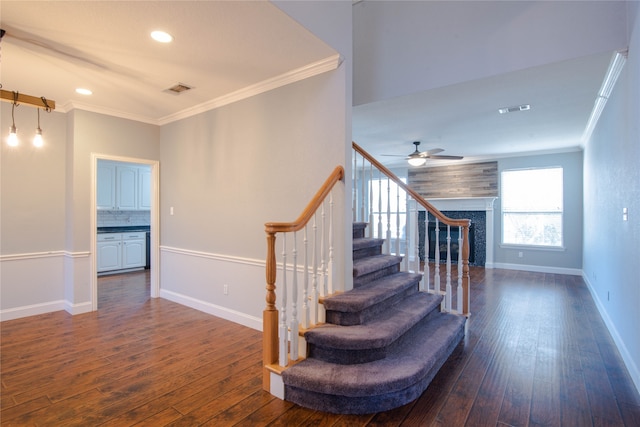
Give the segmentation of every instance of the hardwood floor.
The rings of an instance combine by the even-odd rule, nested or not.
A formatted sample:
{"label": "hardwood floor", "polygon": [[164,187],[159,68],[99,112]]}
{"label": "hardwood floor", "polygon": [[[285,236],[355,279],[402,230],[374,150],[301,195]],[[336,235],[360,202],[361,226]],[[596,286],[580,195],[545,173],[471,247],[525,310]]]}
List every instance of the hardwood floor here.
{"label": "hardwood floor", "polygon": [[99,278],[99,311],[75,316],[60,312],[1,322],[1,425],[164,426],[229,425],[252,426],[367,426],[526,426],[640,426],[640,398],[583,281],[580,277],[504,270],[487,270],[473,267],[471,313],[466,337],[422,396],[416,401],[391,411],[363,416],[334,415],[313,411],[276,399],[261,390],[261,333],[166,300],[149,298],[148,272],[110,276]]}

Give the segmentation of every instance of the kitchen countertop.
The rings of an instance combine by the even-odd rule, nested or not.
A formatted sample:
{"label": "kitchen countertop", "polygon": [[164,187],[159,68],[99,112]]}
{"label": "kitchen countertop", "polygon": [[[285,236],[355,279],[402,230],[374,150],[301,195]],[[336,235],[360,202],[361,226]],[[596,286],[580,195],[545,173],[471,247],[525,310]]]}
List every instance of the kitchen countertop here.
{"label": "kitchen countertop", "polygon": [[140,232],[142,231],[146,232],[150,231],[150,226],[113,226],[111,227],[97,227],[97,234],[110,233],[136,232]]}

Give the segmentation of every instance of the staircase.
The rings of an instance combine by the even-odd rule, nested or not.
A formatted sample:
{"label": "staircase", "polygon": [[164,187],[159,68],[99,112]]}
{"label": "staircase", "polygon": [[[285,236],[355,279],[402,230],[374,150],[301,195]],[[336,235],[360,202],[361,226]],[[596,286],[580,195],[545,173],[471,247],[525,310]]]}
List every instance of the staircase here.
{"label": "staircase", "polygon": [[464,336],[466,317],[440,311],[442,296],[419,291],[420,274],[399,271],[402,257],[382,254],[383,239],[365,238],[366,223],[353,223],[353,264],[354,290],[325,298],[323,302],[326,312],[326,323],[304,332],[308,348],[307,358],[282,372],[285,399],[305,407],[331,413],[365,414],[389,410],[413,401],[422,394],[438,371]]}

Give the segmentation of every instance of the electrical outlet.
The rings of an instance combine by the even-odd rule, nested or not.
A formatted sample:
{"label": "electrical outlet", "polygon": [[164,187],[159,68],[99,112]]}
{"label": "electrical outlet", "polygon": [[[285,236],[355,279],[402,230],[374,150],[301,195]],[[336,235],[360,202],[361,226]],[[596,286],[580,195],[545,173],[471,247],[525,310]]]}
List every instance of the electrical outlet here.
{"label": "electrical outlet", "polygon": [[519,258],[523,258],[523,253],[521,250],[519,253],[518,251],[518,256]]}
{"label": "electrical outlet", "polygon": [[224,295],[228,295],[228,286],[229,285],[225,284],[224,283],[223,290]]}

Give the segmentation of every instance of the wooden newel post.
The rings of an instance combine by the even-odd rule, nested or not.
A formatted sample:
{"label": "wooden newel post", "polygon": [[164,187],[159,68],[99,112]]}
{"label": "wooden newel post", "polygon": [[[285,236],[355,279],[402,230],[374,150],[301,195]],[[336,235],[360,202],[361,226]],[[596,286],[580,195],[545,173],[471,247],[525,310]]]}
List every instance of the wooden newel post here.
{"label": "wooden newel post", "polygon": [[463,235],[462,259],[463,259],[462,283],[463,291],[463,296],[462,303],[463,301],[462,314],[469,316],[470,312],[470,302],[469,304],[470,286],[469,259],[470,251],[469,235],[470,220],[467,224],[462,227]]}
{"label": "wooden newel post", "polygon": [[267,247],[266,270],[266,307],[263,313],[263,389],[270,393],[270,373],[266,366],[278,362],[278,312],[276,308],[276,295],[275,291],[276,273],[276,266],[275,243],[276,239],[275,232],[267,231]]}

